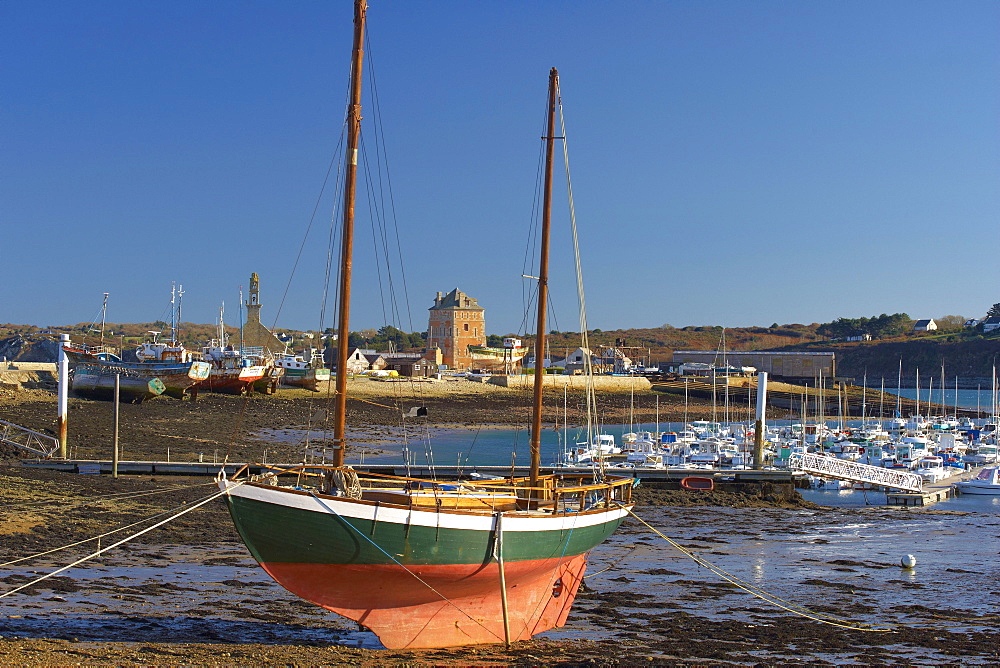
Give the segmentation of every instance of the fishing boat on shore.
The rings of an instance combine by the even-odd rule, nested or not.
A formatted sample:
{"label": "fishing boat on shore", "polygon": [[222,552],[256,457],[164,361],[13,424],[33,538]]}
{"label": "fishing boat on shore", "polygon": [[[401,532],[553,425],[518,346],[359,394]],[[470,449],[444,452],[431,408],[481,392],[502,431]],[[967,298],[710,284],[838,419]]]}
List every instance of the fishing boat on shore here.
{"label": "fishing boat on shore", "polygon": [[122,359],[122,352],[103,343],[103,314],[107,306],[107,292],[102,310],[101,342],[96,345],[69,342],[62,347],[70,363],[75,364],[70,387],[77,393],[98,398],[113,398],[114,376],[119,376],[119,389],[127,401],[141,401],[161,394],[180,399],[186,396],[196,397],[197,385],[209,377],[210,364],[197,359],[196,355],[179,342],[180,305],[183,289],[172,285],[170,302],[171,318],[171,333],[169,341],[160,340],[161,331],[149,331],[150,339],[139,345],[134,352],[137,362],[127,362]]}
{"label": "fishing boat on shore", "polygon": [[282,384],[292,386],[302,387],[317,392],[319,383],[329,381],[331,377],[331,370],[323,366],[323,357],[320,351],[314,349],[309,352],[309,360],[303,355],[288,353],[275,357],[274,366],[283,369]]}
{"label": "fishing boat on shore", "polygon": [[264,355],[263,348],[257,348],[234,346],[213,338],[202,350],[203,360],[210,364],[209,377],[201,384],[204,389],[215,392],[231,394],[241,394],[251,392],[255,383],[264,378],[268,370]]}
{"label": "fishing boat on shore", "polygon": [[[337,374],[333,438],[337,444],[332,465],[298,466],[256,477],[218,478],[238,532],[257,562],[281,585],[302,598],[347,617],[372,630],[387,648],[431,648],[522,640],[565,623],[585,571],[590,550],[612,534],[631,509],[632,477],[609,477],[601,466],[588,473],[540,475],[542,366],[535,371],[529,476],[492,480],[430,480],[359,473],[344,464],[346,422],[347,374]],[[338,339],[348,341],[355,184],[360,123],[360,92],[366,1],[355,0],[352,80],[347,119],[348,132],[341,261]],[[549,76],[547,153],[538,290],[537,346],[544,351],[552,168],[559,78],[554,68]],[[348,345],[339,346],[337,369],[347,369]]]}
{"label": "fishing boat on shore", "polygon": [[124,362],[113,348],[106,346],[89,346],[85,344],[69,343],[63,348],[70,362],[75,364],[71,384],[73,392],[97,398],[110,398],[116,374],[121,377],[120,384],[131,396],[130,401],[164,395],[179,399],[195,393],[197,385],[208,378],[210,367],[208,363],[193,359],[192,353],[176,343],[168,343],[156,340],[157,332],[151,332],[154,341],[141,344],[135,352],[138,362]]}
{"label": "fishing boat on shore", "polygon": [[71,372],[70,381],[73,392],[83,397],[111,400],[115,399],[116,385],[119,400],[129,403],[140,403],[145,400],[164,394],[166,387],[160,378],[143,373],[130,368],[126,365],[115,364],[111,362],[78,364]]}
{"label": "fishing boat on shore", "polygon": [[217,338],[211,339],[201,350],[202,359],[210,365],[210,370],[207,378],[200,387],[209,391],[230,394],[240,394],[252,392],[255,384],[267,377],[273,365],[273,359],[262,346],[253,346],[232,345],[226,332],[223,317],[225,307],[221,307],[219,315]]}

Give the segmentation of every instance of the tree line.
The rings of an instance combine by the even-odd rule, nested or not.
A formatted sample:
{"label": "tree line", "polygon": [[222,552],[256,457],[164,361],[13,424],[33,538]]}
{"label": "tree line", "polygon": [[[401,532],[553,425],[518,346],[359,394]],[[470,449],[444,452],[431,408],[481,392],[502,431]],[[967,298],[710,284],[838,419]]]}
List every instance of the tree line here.
{"label": "tree line", "polygon": [[873,338],[879,338],[903,334],[911,330],[915,321],[906,313],[882,314],[878,316],[854,318],[839,318],[829,323],[821,324],[816,331],[820,335],[832,338],[846,338],[856,336],[869,335]]}

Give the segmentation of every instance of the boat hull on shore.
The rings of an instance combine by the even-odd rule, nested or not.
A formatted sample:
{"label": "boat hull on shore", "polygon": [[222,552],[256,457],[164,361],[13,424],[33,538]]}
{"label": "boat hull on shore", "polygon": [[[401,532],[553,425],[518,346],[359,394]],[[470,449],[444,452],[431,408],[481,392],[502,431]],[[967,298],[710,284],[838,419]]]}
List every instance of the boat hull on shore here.
{"label": "boat hull on shore", "polygon": [[194,395],[197,386],[209,377],[211,366],[208,362],[171,360],[161,361],[124,362],[117,355],[106,350],[89,349],[82,347],[67,347],[63,349],[70,361],[78,365],[76,375],[80,376],[80,381],[74,380],[73,390],[82,393],[91,392],[93,396],[103,396],[103,389],[89,390],[91,384],[102,385],[108,381],[93,381],[89,378],[86,382],[82,379],[92,375],[109,376],[112,383],[116,374],[132,379],[128,382],[139,391],[143,380],[150,382],[157,380],[163,387],[162,391],[152,396],[159,394],[180,399],[187,395]]}
{"label": "boat hull on shore", "polygon": [[252,391],[254,384],[264,378],[267,371],[266,367],[261,365],[255,365],[246,367],[232,368],[221,368],[213,367],[208,377],[199,387],[202,389],[214,392],[228,394],[242,394]]}
{"label": "boat hull on shore", "polygon": [[114,369],[113,367],[96,365],[81,365],[74,369],[71,381],[71,387],[75,394],[87,397],[113,401],[115,394],[116,377],[118,382],[119,401],[137,403],[163,394],[166,388],[160,378],[130,374],[127,369]]}
{"label": "boat hull on shore", "polygon": [[298,596],[371,628],[387,648],[430,648],[505,641],[501,572],[506,580],[509,640],[526,640],[533,635],[564,624],[585,571],[589,551],[612,534],[629,511],[630,505],[612,505],[580,512],[467,511],[387,503],[377,500],[319,494],[258,483],[240,484],[220,480],[236,527],[255,559],[280,584]]}

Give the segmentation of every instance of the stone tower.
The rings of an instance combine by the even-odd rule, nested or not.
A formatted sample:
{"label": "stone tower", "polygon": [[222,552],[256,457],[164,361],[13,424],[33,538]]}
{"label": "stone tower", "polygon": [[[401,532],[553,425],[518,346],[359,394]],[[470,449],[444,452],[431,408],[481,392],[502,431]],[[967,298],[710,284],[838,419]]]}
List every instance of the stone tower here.
{"label": "stone tower", "polygon": [[437,348],[441,350],[442,362],[451,369],[464,370],[470,368],[473,359],[467,347],[476,345],[483,346],[486,340],[484,310],[475,299],[471,298],[457,288],[445,295],[438,291],[434,305],[430,309],[427,345],[429,349]]}
{"label": "stone tower", "polygon": [[245,346],[252,347],[263,347],[274,353],[282,353],[285,349],[285,344],[261,323],[260,316],[261,305],[259,299],[259,281],[257,273],[252,273],[250,281],[248,300],[245,304],[247,308],[247,319],[243,329],[243,341]]}

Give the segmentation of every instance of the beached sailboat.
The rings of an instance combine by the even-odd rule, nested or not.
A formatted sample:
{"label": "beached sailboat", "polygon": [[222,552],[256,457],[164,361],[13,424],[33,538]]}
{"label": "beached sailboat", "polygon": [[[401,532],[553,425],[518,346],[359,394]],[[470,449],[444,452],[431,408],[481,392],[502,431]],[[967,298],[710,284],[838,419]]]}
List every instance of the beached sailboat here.
{"label": "beached sailboat", "polygon": [[[347,374],[337,374],[334,440],[339,444],[331,466],[299,466],[253,478],[219,478],[236,528],[253,556],[276,581],[296,595],[351,619],[373,631],[387,648],[429,648],[522,640],[565,623],[585,571],[590,550],[606,539],[629,513],[632,478],[606,476],[602,470],[562,475],[540,475],[542,367],[535,370],[535,407],[532,420],[530,476],[520,478],[445,482],[360,473],[344,465]],[[338,339],[346,342],[350,297],[354,196],[360,116],[360,83],[366,2],[355,0],[351,104],[348,109],[347,176],[345,182]],[[554,68],[550,74],[546,185],[538,289],[538,347],[544,349],[554,121],[559,81]],[[345,369],[348,346],[340,346],[338,369]],[[281,474],[294,476],[285,483]]]}

